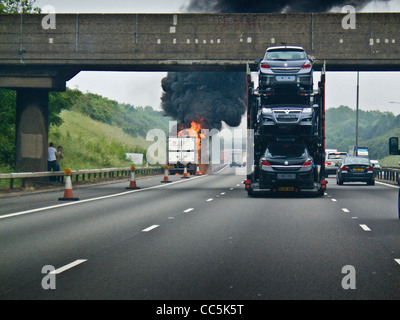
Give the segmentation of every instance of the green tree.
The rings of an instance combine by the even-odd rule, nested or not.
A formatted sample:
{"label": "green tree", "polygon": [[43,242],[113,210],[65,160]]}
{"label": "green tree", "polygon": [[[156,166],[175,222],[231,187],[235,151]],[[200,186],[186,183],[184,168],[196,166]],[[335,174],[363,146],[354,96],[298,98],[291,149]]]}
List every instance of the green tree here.
{"label": "green tree", "polygon": [[16,95],[15,91],[3,89],[0,89],[0,164],[12,165],[14,164],[15,154],[15,133],[16,111],[15,105],[16,103]]}
{"label": "green tree", "polygon": [[34,5],[36,1],[37,0],[0,0],[0,14],[3,13],[9,13],[13,14],[18,13],[40,13],[41,11],[40,7],[35,7]]}
{"label": "green tree", "polygon": [[[11,166],[14,166],[15,154],[16,112],[16,91],[5,89],[0,89],[0,164]],[[67,89],[67,92],[51,92],[49,95],[49,126],[59,126],[63,123],[60,114],[63,109],[70,109],[75,104],[77,100],[82,94],[79,90],[75,89],[76,90]]]}
{"label": "green tree", "polygon": [[49,97],[49,125],[60,126],[63,122],[60,116],[61,110],[65,109],[69,110],[77,101],[81,96],[82,92],[77,89],[69,89],[67,88],[66,92],[50,92]]}

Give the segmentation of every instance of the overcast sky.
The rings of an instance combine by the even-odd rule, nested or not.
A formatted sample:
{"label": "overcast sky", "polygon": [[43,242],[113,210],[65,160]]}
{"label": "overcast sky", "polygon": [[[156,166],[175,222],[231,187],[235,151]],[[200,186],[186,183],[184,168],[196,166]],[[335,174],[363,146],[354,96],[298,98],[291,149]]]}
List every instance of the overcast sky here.
{"label": "overcast sky", "polygon": [[[137,106],[149,105],[160,110],[160,98],[162,93],[161,80],[167,73],[151,72],[82,72],[66,84],[70,88],[77,88],[84,92],[90,92],[99,94],[122,103],[127,103]],[[182,12],[182,7],[187,0],[102,0],[37,0],[36,4],[40,7],[51,5],[55,8],[57,13],[177,13]],[[390,111],[396,114],[400,114],[400,72],[360,72],[360,98],[359,105],[361,110],[373,110]],[[356,72],[347,73],[329,72],[327,76],[327,82],[326,101],[327,107],[335,107],[345,104],[355,109],[356,103]],[[387,3],[382,3],[378,1],[373,1],[362,11],[373,12],[400,12],[400,0],[391,0]],[[341,11],[340,7],[334,11]],[[320,76],[316,73],[316,78]]]}

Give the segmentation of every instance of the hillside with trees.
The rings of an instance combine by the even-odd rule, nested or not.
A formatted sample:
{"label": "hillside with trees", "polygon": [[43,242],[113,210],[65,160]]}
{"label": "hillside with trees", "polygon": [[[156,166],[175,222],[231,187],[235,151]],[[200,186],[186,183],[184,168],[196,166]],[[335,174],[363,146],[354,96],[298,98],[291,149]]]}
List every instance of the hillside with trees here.
{"label": "hillside with trees", "polygon": [[[389,137],[394,136],[400,136],[400,115],[396,116],[390,112],[382,112],[377,110],[371,111],[367,111],[359,110],[359,145],[364,145],[369,147],[371,159],[383,159],[389,155],[388,146]],[[326,148],[336,149],[347,152],[350,145],[355,145],[356,139],[356,111],[346,106],[341,106],[337,108],[328,108],[326,111]]]}

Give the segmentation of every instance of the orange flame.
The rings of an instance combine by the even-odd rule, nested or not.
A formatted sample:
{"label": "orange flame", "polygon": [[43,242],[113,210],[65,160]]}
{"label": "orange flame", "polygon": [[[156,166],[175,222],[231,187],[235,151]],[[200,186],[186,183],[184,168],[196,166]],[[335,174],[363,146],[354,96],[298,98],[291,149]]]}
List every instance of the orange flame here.
{"label": "orange flame", "polygon": [[205,134],[200,131],[205,128],[203,126],[204,119],[199,119],[198,123],[194,121],[191,122],[191,126],[190,128],[186,128],[178,132],[178,136],[183,137],[195,137],[196,139],[197,148],[198,154],[198,162],[200,169],[199,175],[200,174],[204,174],[201,172],[206,172],[207,170],[208,165],[203,165],[200,163],[201,147],[201,139],[207,138]]}

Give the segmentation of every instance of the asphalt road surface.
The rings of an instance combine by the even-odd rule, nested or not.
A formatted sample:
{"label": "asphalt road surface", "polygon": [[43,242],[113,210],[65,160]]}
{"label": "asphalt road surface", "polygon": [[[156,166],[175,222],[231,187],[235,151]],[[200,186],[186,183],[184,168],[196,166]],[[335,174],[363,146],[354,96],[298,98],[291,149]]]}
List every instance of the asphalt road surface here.
{"label": "asphalt road surface", "polygon": [[245,179],[244,170],[227,168],[218,174],[182,179],[177,176],[170,177],[173,183],[161,184],[162,176],[138,180],[139,190],[126,190],[127,182],[74,190],[74,195],[80,198],[79,202],[61,203],[57,200],[63,193],[55,192],[0,199],[0,299],[121,299],[144,300],[254,300],[277,299],[400,299],[400,223],[397,212],[397,187],[380,183],[370,187],[360,183],[337,186],[334,179],[330,177],[326,194],[322,196],[285,194],[277,196],[248,197],[241,182]]}

